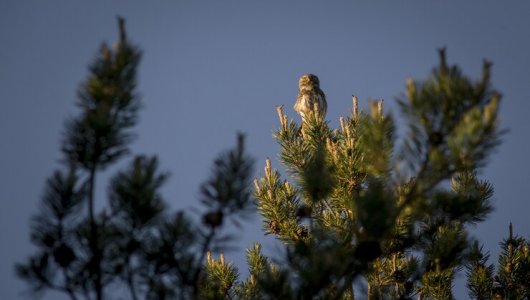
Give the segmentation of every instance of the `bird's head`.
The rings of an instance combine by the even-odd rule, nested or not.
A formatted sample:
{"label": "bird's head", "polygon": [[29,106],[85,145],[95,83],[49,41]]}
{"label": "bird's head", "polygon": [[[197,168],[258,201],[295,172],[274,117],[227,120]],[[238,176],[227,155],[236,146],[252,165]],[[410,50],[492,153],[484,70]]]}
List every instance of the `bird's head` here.
{"label": "bird's head", "polygon": [[299,80],[299,88],[301,89],[310,87],[313,88],[319,87],[319,80],[317,76],[312,74],[305,74],[301,76]]}

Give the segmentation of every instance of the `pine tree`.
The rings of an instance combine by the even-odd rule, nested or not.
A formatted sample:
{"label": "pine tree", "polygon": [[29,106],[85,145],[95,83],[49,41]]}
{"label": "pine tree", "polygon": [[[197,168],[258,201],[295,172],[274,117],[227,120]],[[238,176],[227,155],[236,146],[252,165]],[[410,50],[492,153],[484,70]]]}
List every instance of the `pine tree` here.
{"label": "pine tree", "polygon": [[168,173],[159,171],[158,160],[155,156],[135,155],[127,169],[117,172],[110,181],[108,187],[107,203],[102,210],[96,212],[95,185],[97,173],[108,168],[129,153],[129,145],[133,138],[131,129],[137,122],[140,103],[136,90],[136,74],[141,55],[139,50],[127,40],[123,19],[118,18],[120,38],[111,49],[104,43],[91,67],[88,77],[81,85],[78,97],[79,115],[66,123],[62,145],[64,167],[54,172],[47,181],[40,209],[31,222],[31,239],[38,251],[25,262],[16,265],[17,275],[29,283],[32,293],[40,294],[50,289],[67,294],[70,299],[108,299],[115,295],[112,290],[127,291],[129,299],[200,299],[205,286],[211,287],[202,262],[213,262],[208,254],[212,248],[223,249],[229,237],[221,230],[227,219],[235,221],[247,215],[252,205],[250,189],[253,163],[245,151],[243,135],[239,135],[234,149],[222,154],[215,160],[212,177],[201,186],[201,199],[204,209],[202,223],[198,223],[181,211],[170,214],[159,190],[168,178]]}
{"label": "pine tree", "polygon": [[477,242],[473,246],[473,252],[466,266],[467,272],[467,283],[470,297],[477,299],[530,299],[530,242],[523,238],[514,235],[512,225],[510,223],[508,238],[504,240],[500,243],[502,251],[499,256],[497,272],[494,272],[495,268],[493,264],[488,264],[489,254],[485,253],[482,248]]}
{"label": "pine tree", "polygon": [[[486,267],[484,275],[476,275],[477,265],[484,264],[484,256],[478,256],[467,226],[483,221],[492,209],[490,201],[493,191],[492,185],[476,176],[499,141],[503,131],[499,129],[497,115],[500,96],[490,85],[490,62],[484,61],[482,78],[475,82],[464,75],[457,66],[448,66],[445,51],[441,49],[439,65],[428,79],[421,82],[408,80],[406,95],[397,100],[408,125],[408,133],[401,148],[396,147],[393,116],[383,113],[382,101],[371,101],[368,112],[359,111],[357,98],[353,96],[353,108],[349,117],[340,119],[340,129],[331,129],[327,121],[316,115],[304,118],[301,125],[290,119],[278,108],[280,127],[273,135],[280,146],[279,160],[289,179],[283,179],[281,173],[267,160],[264,174],[255,181],[256,196],[265,232],[276,236],[286,246],[287,254],[283,267],[272,270],[265,268],[258,276],[251,272],[255,285],[261,287],[261,299],[354,299],[354,283],[365,282],[367,299],[453,299],[452,288],[455,274],[465,263],[470,263],[470,288],[476,286],[477,295],[488,289],[478,285],[491,285],[492,267]],[[524,253],[523,244],[511,238],[500,265],[506,265],[517,249]],[[513,292],[522,295],[524,288],[512,287]],[[502,282],[515,282],[508,276],[503,276]],[[274,281],[281,276],[283,282]]]}
{"label": "pine tree", "polygon": [[[483,221],[491,211],[492,185],[478,176],[503,133],[498,124],[498,109],[501,96],[490,86],[490,62],[484,61],[482,76],[478,81],[471,80],[456,66],[447,65],[444,49],[440,51],[440,63],[425,81],[408,80],[406,93],[398,101],[409,131],[397,144],[393,116],[383,113],[383,101],[371,101],[367,112],[360,110],[357,97],[353,97],[353,108],[337,129],[332,128],[322,114],[307,112],[301,124],[286,116],[281,106],[277,108],[280,125],[273,135],[280,147],[278,159],[283,167],[283,174],[267,158],[264,171],[254,182],[253,196],[251,191],[252,159],[246,154],[243,135],[239,134],[235,148],[222,154],[215,160],[211,176],[200,187],[203,212],[199,222],[181,210],[171,214],[159,190],[168,180],[168,173],[160,171],[157,156],[135,155],[127,168],[117,172],[109,181],[104,209],[96,211],[95,180],[98,174],[127,156],[141,105],[136,90],[136,74],[141,52],[127,39],[123,19],[118,18],[120,39],[112,48],[103,44],[78,95],[79,116],[66,122],[62,144],[63,164],[46,182],[40,209],[31,222],[31,239],[38,249],[27,261],[16,265],[17,275],[28,283],[35,294],[55,289],[73,299],[107,299],[116,296],[112,291],[126,292],[126,298],[135,299],[453,299],[452,288],[456,272],[466,268],[469,296],[474,299],[530,299],[530,241],[515,235],[510,224],[508,238],[502,241],[498,267],[489,263],[489,256],[469,233],[469,226]],[[228,220],[239,224],[254,208],[253,199],[261,216],[264,234],[273,234],[285,248],[283,260],[266,257],[258,243],[247,249],[248,278],[240,278],[238,269],[222,254],[230,237],[223,229]]]}

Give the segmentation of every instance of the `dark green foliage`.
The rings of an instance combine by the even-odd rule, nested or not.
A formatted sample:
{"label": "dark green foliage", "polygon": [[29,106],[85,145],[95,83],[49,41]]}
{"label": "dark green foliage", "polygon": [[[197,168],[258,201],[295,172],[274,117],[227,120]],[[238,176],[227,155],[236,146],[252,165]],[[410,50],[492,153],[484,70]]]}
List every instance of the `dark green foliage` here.
{"label": "dark green foliage", "polygon": [[200,292],[200,299],[225,299],[231,294],[230,291],[234,286],[238,276],[236,268],[230,263],[225,262],[224,256],[221,253],[220,260],[215,260],[209,252],[206,263],[206,276]]}
{"label": "dark green foliage", "polygon": [[120,27],[121,37],[112,50],[104,43],[95,61],[90,67],[90,75],[80,88],[78,94],[79,99],[78,106],[81,110],[81,114],[76,118],[67,122],[62,150],[69,160],[75,161],[88,170],[98,167],[103,168],[128,152],[127,146],[134,136],[126,130],[137,124],[137,112],[140,106],[139,100],[135,90],[136,86],[136,73],[140,58],[140,52],[125,39],[125,30],[122,19],[120,19]]}
{"label": "dark green foliage", "polygon": [[[75,169],[72,165],[66,175],[57,170],[47,181],[40,212],[32,219],[31,238],[32,242],[40,248],[36,255],[30,258],[26,265],[17,265],[16,270],[18,276],[28,281],[34,292],[40,293],[47,289],[56,289],[68,293],[72,293],[70,285],[73,281],[71,268],[77,257],[73,248],[76,241],[76,233],[73,229],[79,222],[77,218],[80,212],[82,203],[86,196],[85,187],[79,183],[79,178]],[[63,277],[64,284],[57,284],[53,278],[59,276]]]}
{"label": "dark green foliage", "polygon": [[158,163],[156,157],[149,158],[141,156],[137,156],[134,160],[130,169],[124,172],[119,172],[111,181],[109,187],[109,201],[113,215],[118,217],[125,227],[134,228],[139,228],[154,220],[163,213],[165,206],[158,191],[167,179],[167,174],[157,174]]}
{"label": "dark green foliage", "polygon": [[262,211],[264,230],[266,234],[275,234],[281,239],[285,241],[295,240],[303,238],[302,234],[305,228],[301,225],[301,218],[296,213],[305,207],[301,205],[297,194],[297,190],[290,184],[287,181],[281,182],[279,172],[271,169],[270,160],[267,160],[265,171],[265,175],[259,182],[255,179],[256,195],[261,200],[258,204],[258,209]]}
{"label": "dark green foliage", "polygon": [[500,243],[502,250],[499,258],[497,274],[498,278],[494,284],[494,292],[496,296],[499,295],[507,299],[526,299],[530,298],[530,243],[526,240],[513,234],[512,226],[510,223],[508,238],[504,240]]}
{"label": "dark green foliage", "polygon": [[469,289],[469,295],[474,299],[530,299],[530,243],[525,239],[514,235],[511,223],[510,225],[508,238],[504,240],[500,243],[502,251],[499,256],[497,270],[496,272],[493,264],[488,264],[489,255],[484,253],[481,247],[476,243],[470,256],[469,262],[466,266],[468,279],[467,280],[467,285]]}
{"label": "dark green foliage", "polygon": [[359,191],[352,200],[351,210],[356,212],[355,218],[363,229],[362,239],[379,240],[385,237],[392,229],[397,215],[397,207],[393,193],[390,188],[386,187],[384,182],[369,176],[365,182],[365,188]]}
{"label": "dark green foliage", "polygon": [[[264,219],[264,230],[277,236],[286,245],[287,255],[284,268],[289,294],[285,298],[299,299],[352,297],[352,285],[361,277],[368,282],[367,295],[368,299],[405,299],[417,297],[424,299],[453,299],[451,289],[455,273],[468,261],[472,239],[468,236],[466,225],[482,221],[492,209],[490,202],[493,190],[490,184],[477,178],[476,173],[499,142],[502,132],[497,127],[499,94],[489,86],[490,63],[485,62],[482,79],[475,83],[462,74],[457,66],[448,66],[443,49],[440,53],[440,64],[429,79],[420,83],[409,80],[406,98],[398,101],[409,124],[409,132],[402,149],[394,149],[394,120],[383,112],[382,101],[371,101],[369,113],[359,112],[356,96],[351,116],[340,119],[340,129],[332,130],[322,118],[307,116],[300,127],[293,121],[288,121],[281,108],[278,109],[281,127],[274,135],[280,146],[280,159],[291,181],[281,179],[281,174],[267,161],[264,177],[255,181],[259,210]],[[264,289],[261,295],[266,298],[272,292]],[[269,286],[275,281],[259,283],[261,287]],[[446,188],[451,179],[451,189]]]}
{"label": "dark green foliage", "polygon": [[480,300],[491,299],[493,296],[493,288],[494,280],[493,282],[494,266],[488,263],[489,255],[484,253],[482,248],[476,241],[469,256],[469,261],[466,266],[467,272],[467,284],[469,291],[469,296],[474,299]]}
{"label": "dark green foliage", "polygon": [[445,57],[445,51],[441,49],[440,54],[441,62],[439,67],[435,69],[431,78],[422,84],[409,79],[406,98],[398,100],[409,122],[410,132],[410,138],[406,140],[406,146],[402,152],[410,168],[427,179],[425,189],[429,188],[440,180],[449,178],[456,172],[468,171],[483,166],[488,155],[500,141],[499,137],[503,133],[497,129],[497,114],[500,95],[490,87],[490,62],[484,62],[483,75],[480,81],[474,83],[462,74],[457,66],[448,66]]}
{"label": "dark green foliage", "polygon": [[249,179],[253,171],[253,160],[245,154],[244,145],[244,136],[239,133],[236,149],[222,155],[214,161],[213,176],[201,186],[202,203],[211,210],[204,218],[204,222],[212,227],[221,226],[224,215],[238,213],[239,216],[244,216],[244,212],[251,212],[252,206],[251,195],[249,189],[251,182]]}
{"label": "dark green foliage", "polygon": [[41,209],[32,222],[32,241],[39,249],[26,263],[16,265],[17,275],[28,282],[33,293],[41,293],[47,290],[54,290],[65,293],[71,299],[109,299],[119,295],[112,290],[128,291],[127,299],[195,299],[224,297],[233,286],[237,273],[232,265],[214,261],[208,251],[222,249],[226,244],[220,244],[219,230],[225,217],[234,220],[247,216],[251,206],[250,179],[253,163],[245,151],[243,135],[238,135],[236,147],[215,159],[212,178],[202,185],[202,202],[208,210],[202,217],[206,226],[197,224],[182,212],[170,213],[159,191],[168,178],[168,174],[159,170],[157,158],[139,155],[132,159],[128,168],[118,172],[111,179],[108,186],[108,203],[103,210],[96,212],[94,191],[96,174],[129,152],[128,146],[133,136],[130,131],[137,121],[137,114],[140,104],[136,92],[136,72],[141,53],[126,39],[124,21],[119,18],[120,41],[111,49],[104,45],[91,67],[88,79],[80,86],[78,106],[82,113],[67,123],[62,148],[68,168],[67,172],[56,171],[46,183]]}

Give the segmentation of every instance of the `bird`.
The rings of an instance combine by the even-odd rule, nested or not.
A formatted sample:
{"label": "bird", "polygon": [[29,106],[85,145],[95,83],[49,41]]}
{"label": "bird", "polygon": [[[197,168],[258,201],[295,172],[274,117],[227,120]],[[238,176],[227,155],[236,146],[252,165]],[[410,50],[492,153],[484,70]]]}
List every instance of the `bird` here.
{"label": "bird", "polygon": [[327,105],[326,98],[324,92],[320,88],[319,83],[319,79],[316,75],[310,74],[305,74],[300,77],[299,82],[299,91],[296,102],[294,106],[294,110],[299,113],[303,121],[308,113],[312,111],[316,113],[316,115],[324,119],[326,114],[327,109]]}

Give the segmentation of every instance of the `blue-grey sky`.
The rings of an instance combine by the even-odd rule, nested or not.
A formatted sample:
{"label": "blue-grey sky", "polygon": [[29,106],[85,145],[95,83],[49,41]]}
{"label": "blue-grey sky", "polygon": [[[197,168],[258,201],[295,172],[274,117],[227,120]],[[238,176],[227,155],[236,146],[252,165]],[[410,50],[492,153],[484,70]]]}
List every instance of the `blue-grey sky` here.
{"label": "blue-grey sky", "polygon": [[[158,154],[163,168],[173,174],[163,192],[173,209],[195,207],[199,185],[208,175],[211,162],[218,152],[234,145],[236,131],[246,132],[249,152],[257,159],[257,168],[261,171],[266,157],[275,158],[278,150],[270,132],[279,126],[274,105],[285,104],[288,115],[295,117],[292,107],[297,93],[297,79],[303,72],[317,74],[328,99],[328,119],[337,127],[339,116],[346,115],[351,105],[351,95],[356,94],[364,106],[369,98],[385,98],[385,109],[398,113],[393,99],[404,92],[406,77],[423,79],[438,62],[436,48],[447,47],[449,62],[459,64],[466,73],[478,78],[483,58],[493,61],[493,84],[504,96],[501,109],[502,126],[511,130],[480,176],[495,185],[495,212],[473,231],[496,260],[499,241],[505,236],[509,222],[513,222],[515,232],[528,237],[530,206],[525,188],[529,185],[530,126],[527,118],[530,112],[530,1],[380,1],[178,1],[28,1],[2,0],[0,7],[0,299],[25,299],[20,293],[27,286],[14,277],[13,264],[24,260],[36,250],[29,244],[29,219],[37,211],[45,180],[57,166],[61,157],[59,143],[64,120],[75,113],[76,88],[87,75],[87,68],[102,41],[113,42],[117,37],[116,15],[125,16],[129,38],[143,48],[143,58],[139,71],[139,89],[144,105],[136,131],[139,136],[132,147],[134,153]],[[249,246],[253,240],[263,240],[257,216],[254,223],[244,227],[243,245]],[[243,248],[227,255],[243,268]],[[99,204],[104,203],[105,175],[98,182]],[[457,299],[467,299],[460,285],[457,289]]]}

